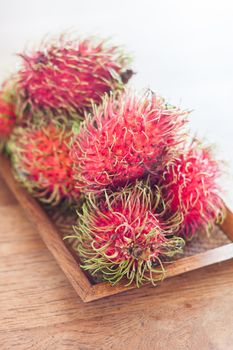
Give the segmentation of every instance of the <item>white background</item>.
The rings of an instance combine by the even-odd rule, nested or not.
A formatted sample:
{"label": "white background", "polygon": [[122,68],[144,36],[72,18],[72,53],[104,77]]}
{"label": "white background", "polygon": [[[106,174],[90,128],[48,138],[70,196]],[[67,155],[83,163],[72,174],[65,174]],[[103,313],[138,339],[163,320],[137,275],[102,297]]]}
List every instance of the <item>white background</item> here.
{"label": "white background", "polygon": [[[198,0],[193,1],[185,0],[140,0],[61,0],[36,0],[0,0],[0,81],[6,78],[9,73],[15,69],[18,59],[15,53],[23,50],[27,47],[31,47],[47,34],[55,34],[71,28],[81,34],[95,34],[105,37],[112,37],[112,42],[125,45],[134,55],[134,69],[138,72],[130,84],[139,90],[148,86],[165,97],[172,103],[188,109],[193,109],[191,125],[193,132],[217,144],[217,150],[221,158],[228,162],[231,174],[233,174],[233,37],[233,2],[225,0],[220,1]],[[233,182],[230,178],[225,184],[225,198],[233,209]]]}

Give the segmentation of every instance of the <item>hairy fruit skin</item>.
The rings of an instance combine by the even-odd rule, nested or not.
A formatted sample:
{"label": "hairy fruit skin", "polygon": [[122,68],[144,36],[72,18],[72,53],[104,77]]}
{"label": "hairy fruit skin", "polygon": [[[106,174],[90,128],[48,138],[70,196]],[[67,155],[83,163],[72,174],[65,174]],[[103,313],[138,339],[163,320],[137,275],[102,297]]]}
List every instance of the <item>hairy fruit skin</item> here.
{"label": "hairy fruit skin", "polygon": [[114,90],[122,89],[126,81],[133,74],[131,70],[127,69],[128,59],[117,47],[107,46],[105,42],[97,42],[93,39],[79,40],[75,40],[64,37],[60,37],[55,43],[51,42],[44,45],[41,49],[30,54],[21,54],[23,61],[22,69],[18,73],[18,92],[20,97],[19,102],[21,111],[29,111],[33,114],[42,113],[51,114],[54,116],[63,114],[70,117],[83,118],[84,112],[91,108],[93,103],[99,104],[104,94]]}
{"label": "hairy fruit skin", "polygon": [[14,110],[14,105],[10,103],[5,101],[4,97],[2,92],[0,92],[0,138],[3,139],[4,139],[8,138],[12,130],[15,123],[16,117]]}
{"label": "hairy fruit skin", "polygon": [[31,126],[27,128],[17,127],[12,135],[9,144],[10,151],[12,155],[12,161],[15,174],[18,180],[37,198],[43,202],[52,205],[56,205],[63,201],[76,202],[80,196],[80,192],[75,186],[73,179],[73,169],[71,160],[69,156],[70,150],[70,145],[73,134],[70,130],[67,131],[64,125],[58,125],[51,123],[43,125],[39,127]]}
{"label": "hairy fruit skin", "polygon": [[183,127],[186,122],[186,116],[188,113],[166,105],[164,100],[149,92],[141,97],[125,93],[117,95],[106,96],[102,106],[94,110],[93,115],[81,124],[80,131],[75,140],[72,149],[72,155],[76,170],[75,176],[77,181],[77,185],[84,193],[93,192],[97,192],[109,186],[113,187],[120,186],[145,176],[149,173],[153,173],[161,169],[168,159],[172,158],[179,144],[183,141],[184,135],[184,129]]}
{"label": "hairy fruit skin", "polygon": [[134,187],[126,187],[120,192],[106,192],[100,197],[95,197],[92,193],[84,206],[81,213],[79,213],[79,225],[75,227],[76,236],[71,236],[77,240],[77,250],[83,261],[83,268],[90,271],[93,275],[98,272],[102,273],[103,279],[115,284],[123,278],[127,278],[129,284],[134,281],[138,287],[143,283],[147,281],[155,282],[162,279],[164,275],[164,271],[162,259],[166,257],[171,257],[182,250],[184,243],[183,239],[173,235],[178,228],[180,217],[175,215],[166,221],[162,221],[165,209],[162,206],[161,195],[159,190],[152,191],[147,185],[137,182]]}
{"label": "hairy fruit skin", "polygon": [[14,127],[16,122],[15,99],[13,84],[13,80],[9,78],[9,80],[4,82],[2,86],[2,90],[0,92],[0,149],[2,148],[9,137]]}
{"label": "hairy fruit skin", "polygon": [[220,165],[212,156],[210,149],[202,146],[196,139],[190,145],[171,162],[165,167],[160,184],[162,186],[167,205],[174,211],[180,210],[183,216],[183,222],[180,229],[179,234],[187,239],[191,239],[198,231],[203,230],[207,232],[211,230],[214,223],[221,222],[224,216],[224,208],[223,203],[220,197],[220,189],[217,181],[220,174]]}

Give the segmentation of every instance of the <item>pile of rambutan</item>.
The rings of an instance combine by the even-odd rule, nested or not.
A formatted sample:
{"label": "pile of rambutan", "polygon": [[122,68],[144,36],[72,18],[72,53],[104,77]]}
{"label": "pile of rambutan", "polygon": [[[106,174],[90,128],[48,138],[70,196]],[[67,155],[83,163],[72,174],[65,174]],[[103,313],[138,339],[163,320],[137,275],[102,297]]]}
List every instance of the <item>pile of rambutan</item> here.
{"label": "pile of rambutan", "polygon": [[119,47],[108,44],[105,40],[72,38],[67,35],[63,35],[40,46],[37,50],[19,55],[22,60],[20,68],[14,75],[13,84],[5,84],[13,86],[11,100],[6,98],[8,90],[3,87],[4,94],[0,95],[0,139],[11,156],[14,173],[19,181],[27,188],[29,192],[44,203],[56,206],[62,202],[75,203],[80,200],[80,192],[76,185],[76,181],[73,173],[74,169],[72,159],[69,155],[73,136],[79,128],[80,122],[91,109],[94,104],[98,105],[106,94],[122,90],[133,73],[129,66],[130,58]]}
{"label": "pile of rambutan", "polygon": [[47,206],[55,208],[57,219],[60,212],[77,210],[77,220],[74,226],[74,233],[67,235],[81,260],[81,266],[93,275],[100,275],[102,279],[114,284],[122,280],[126,284],[134,283],[138,286],[149,281],[153,284],[164,278],[167,264],[177,253],[181,254],[186,242],[198,234],[209,234],[215,224],[223,220],[225,211],[220,188],[221,163],[215,160],[210,147],[191,137],[187,128],[189,112],[166,103],[164,99],[149,91],[141,95],[132,92],[124,87],[134,72],[130,69],[128,56],[118,48],[92,38],[82,40],[61,36],[60,38],[42,45],[38,50],[20,55],[22,62],[20,69],[14,76],[13,83],[4,84],[0,97],[0,141],[11,159],[15,177],[31,194]]}

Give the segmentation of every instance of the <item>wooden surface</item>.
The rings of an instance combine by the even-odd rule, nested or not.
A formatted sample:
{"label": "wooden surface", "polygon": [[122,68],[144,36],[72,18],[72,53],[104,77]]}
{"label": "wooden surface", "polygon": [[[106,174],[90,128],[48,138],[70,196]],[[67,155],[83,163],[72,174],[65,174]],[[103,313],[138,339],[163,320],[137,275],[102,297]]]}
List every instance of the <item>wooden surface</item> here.
{"label": "wooden surface", "polygon": [[134,350],[161,349],[228,350],[233,350],[233,260],[216,265],[167,280],[158,288],[149,287],[85,304],[79,298],[47,249],[34,228],[27,220],[22,210],[3,182],[0,182],[0,350],[24,349],[39,350],[90,350],[110,349],[115,350]]}

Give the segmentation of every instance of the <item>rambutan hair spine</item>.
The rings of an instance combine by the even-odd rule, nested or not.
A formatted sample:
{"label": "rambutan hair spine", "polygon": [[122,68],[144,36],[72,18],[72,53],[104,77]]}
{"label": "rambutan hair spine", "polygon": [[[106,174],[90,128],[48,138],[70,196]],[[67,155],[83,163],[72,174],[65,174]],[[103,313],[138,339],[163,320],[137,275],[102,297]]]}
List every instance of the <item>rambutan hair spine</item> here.
{"label": "rambutan hair spine", "polygon": [[181,253],[184,245],[184,239],[175,236],[182,218],[178,213],[164,220],[165,209],[160,190],[156,186],[152,190],[147,183],[137,181],[134,186],[124,188],[117,192],[105,191],[99,196],[93,194],[89,194],[86,201],[83,205],[82,209],[78,214],[78,225],[74,227],[76,234],[65,237],[74,240],[73,244],[82,261],[82,267],[93,275],[100,274],[105,281],[115,284],[124,278],[124,283],[128,285],[135,282],[138,287],[147,282],[154,284],[164,278],[165,273],[165,269],[163,261],[173,257],[176,253]]}
{"label": "rambutan hair spine", "polygon": [[199,231],[205,231],[208,235],[212,230],[214,225],[223,222],[225,215],[225,206],[222,199],[222,189],[220,185],[220,178],[224,169],[223,162],[219,162],[215,157],[211,146],[207,146],[196,138],[187,143],[182,152],[165,167],[159,182],[167,205],[171,211],[175,211],[180,210],[184,219],[178,234],[188,240],[192,239]]}
{"label": "rambutan hair spine", "polygon": [[145,177],[149,174],[156,174],[164,167],[168,160],[172,159],[176,155],[177,150],[186,138],[187,132],[186,127],[187,117],[189,112],[169,105],[160,97],[155,95],[151,90],[147,90],[144,94],[140,95],[134,93],[130,91],[120,92],[110,96],[106,95],[101,106],[94,108],[92,115],[83,122],[80,128],[80,132],[74,141],[72,148],[72,157],[76,169],[75,176],[78,186],[82,192],[86,193],[93,192],[97,193],[107,187],[115,188],[126,184]]}
{"label": "rambutan hair spine", "polygon": [[79,119],[83,119],[86,112],[90,111],[93,103],[100,104],[104,94],[113,91],[124,89],[124,85],[126,84],[133,74],[130,64],[131,60],[129,55],[125,53],[120,47],[112,45],[109,42],[92,37],[83,38],[68,34],[64,34],[56,38],[50,39],[45,42],[36,50],[26,53],[19,54],[22,59],[22,66],[18,73],[18,81],[17,85],[19,98],[18,103],[19,115],[25,115],[26,114],[40,117],[47,115],[55,117],[58,115],[65,115],[70,118]]}
{"label": "rambutan hair spine", "polygon": [[9,152],[11,156],[15,177],[32,195],[42,202],[49,205],[54,206],[61,203],[74,204],[80,200],[80,192],[75,186],[73,179],[73,168],[70,156],[70,147],[74,133],[69,124],[67,125],[63,122],[59,124],[57,120],[46,123],[41,123],[36,125],[32,124],[26,127],[16,127],[14,130],[8,143]]}

